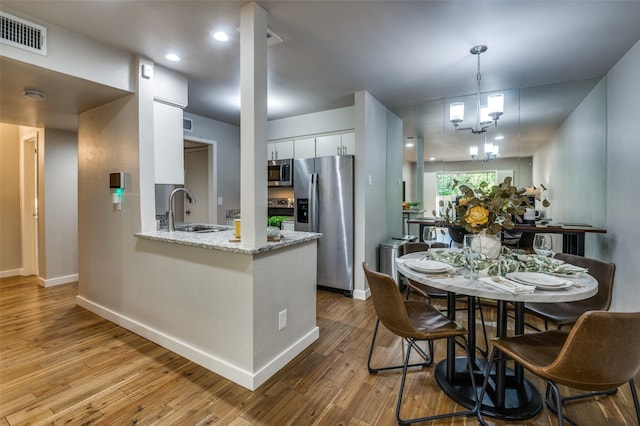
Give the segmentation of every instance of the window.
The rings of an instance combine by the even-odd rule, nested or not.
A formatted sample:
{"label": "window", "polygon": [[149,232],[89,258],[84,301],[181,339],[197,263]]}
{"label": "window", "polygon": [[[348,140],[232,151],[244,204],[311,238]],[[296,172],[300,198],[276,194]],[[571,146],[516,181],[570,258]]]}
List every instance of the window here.
{"label": "window", "polygon": [[[448,172],[438,173],[437,178],[438,188],[436,204],[437,206],[441,200],[446,205],[449,201],[454,202],[457,197],[462,195],[458,188],[452,189],[455,180],[465,183],[470,186],[474,187],[478,187],[480,183],[485,182],[492,186],[496,184],[497,171],[485,171],[483,172]],[[445,213],[441,210],[440,214],[441,216]]]}

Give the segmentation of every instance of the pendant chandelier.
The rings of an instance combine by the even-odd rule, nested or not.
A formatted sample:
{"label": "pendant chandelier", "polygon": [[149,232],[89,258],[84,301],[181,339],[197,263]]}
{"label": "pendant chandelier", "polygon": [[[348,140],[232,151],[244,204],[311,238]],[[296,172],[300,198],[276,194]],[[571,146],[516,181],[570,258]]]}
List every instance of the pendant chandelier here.
{"label": "pendant chandelier", "polygon": [[477,109],[477,114],[475,127],[460,127],[464,117],[464,103],[460,102],[450,103],[450,121],[453,125],[456,131],[461,130],[469,130],[474,134],[481,134],[486,132],[488,127],[497,126],[497,122],[504,111],[504,98],[503,94],[492,94],[487,96],[487,101],[486,105],[481,105],[480,84],[481,86],[480,55],[488,50],[486,45],[478,45],[470,49],[470,53],[477,56],[477,95],[476,99]]}
{"label": "pendant chandelier", "polygon": [[[486,141],[486,132],[485,134],[484,151],[484,155],[481,161],[486,162],[495,159],[499,157],[499,145]],[[469,154],[474,161],[478,155],[478,145],[474,145],[469,147]]]}

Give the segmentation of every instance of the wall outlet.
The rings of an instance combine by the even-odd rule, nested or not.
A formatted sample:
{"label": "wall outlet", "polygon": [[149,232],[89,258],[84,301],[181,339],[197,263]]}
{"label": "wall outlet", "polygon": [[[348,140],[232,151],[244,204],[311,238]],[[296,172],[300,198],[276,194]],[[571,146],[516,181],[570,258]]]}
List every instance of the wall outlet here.
{"label": "wall outlet", "polygon": [[279,322],[278,331],[280,331],[287,327],[287,311],[286,309],[284,310],[279,312]]}

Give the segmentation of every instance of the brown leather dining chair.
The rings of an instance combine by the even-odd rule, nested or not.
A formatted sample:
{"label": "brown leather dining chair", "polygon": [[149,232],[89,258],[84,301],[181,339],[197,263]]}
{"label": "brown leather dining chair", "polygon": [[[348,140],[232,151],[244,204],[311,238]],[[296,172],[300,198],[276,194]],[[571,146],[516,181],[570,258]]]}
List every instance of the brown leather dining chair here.
{"label": "brown leather dining chair", "polygon": [[615,272],[616,266],[612,263],[603,262],[598,260],[570,254],[562,253],[557,253],[554,257],[567,263],[588,269],[588,273],[594,277],[598,283],[598,293],[592,297],[587,299],[573,302],[547,303],[525,303],[524,307],[526,313],[539,317],[545,322],[545,329],[548,329],[548,322],[556,324],[557,328],[567,325],[574,324],[583,313],[592,310],[608,310],[611,305]]}
{"label": "brown leather dining chair", "polygon": [[[433,299],[447,300],[447,292],[415,281],[405,277],[408,285],[407,292],[407,299],[408,299],[412,288],[425,297],[429,303],[433,303]],[[402,246],[403,254],[426,251],[429,249],[428,244],[421,242],[407,242]],[[481,303],[478,297],[477,302],[477,306],[480,316],[484,340],[484,349],[478,348],[478,351],[484,356],[488,356],[488,340]],[[444,248],[449,247],[444,243],[434,243],[430,246],[433,248]],[[457,299],[464,302],[467,300],[468,296],[460,294],[457,295]],[[466,307],[461,309],[467,310]]]}
{"label": "brown leather dining chair", "polygon": [[[570,331],[558,330],[549,330],[493,340],[493,348],[487,368],[487,372],[498,359],[512,359],[547,382],[546,395],[546,403],[550,410],[557,414],[559,426],[563,425],[564,419],[568,422],[574,424],[563,412],[563,403],[605,394],[614,394],[618,387],[629,383],[638,421],[640,425],[640,406],[633,377],[640,371],[640,312],[631,313],[625,312],[591,311],[582,314]],[[561,385],[588,392],[584,394],[562,397],[557,385]],[[488,380],[485,378],[480,397],[482,401]]]}
{"label": "brown leather dining chair", "polygon": [[[450,413],[431,415],[419,418],[401,419],[401,413],[404,390],[408,367],[429,367],[433,361],[432,355],[428,357],[416,342],[450,338],[454,339],[465,349],[468,361],[470,359],[466,337],[467,333],[466,329],[448,318],[429,303],[403,300],[401,293],[394,280],[391,276],[370,270],[364,261],[363,267],[370,290],[377,317],[367,362],[367,367],[370,374],[376,374],[381,371],[402,369],[402,373],[396,409],[396,421],[402,425],[460,416],[478,416],[477,404],[470,410],[459,411]],[[373,368],[371,363],[380,322],[392,333],[406,340],[408,344],[403,364],[399,365]],[[424,362],[410,364],[410,357],[413,348],[423,357]],[[475,389],[475,382],[473,371],[469,368],[471,380]]]}

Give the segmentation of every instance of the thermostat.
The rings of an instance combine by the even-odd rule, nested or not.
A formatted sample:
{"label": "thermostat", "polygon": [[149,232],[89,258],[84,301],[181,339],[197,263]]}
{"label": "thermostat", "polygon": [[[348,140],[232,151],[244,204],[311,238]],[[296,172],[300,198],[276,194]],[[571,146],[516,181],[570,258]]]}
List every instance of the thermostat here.
{"label": "thermostat", "polygon": [[124,172],[113,172],[111,173],[110,174],[110,188],[113,189],[124,189],[125,187]]}

